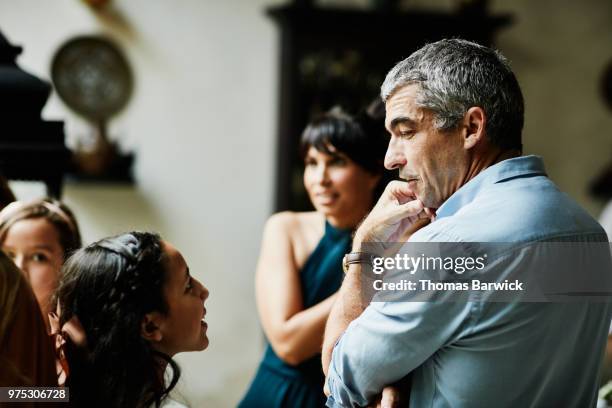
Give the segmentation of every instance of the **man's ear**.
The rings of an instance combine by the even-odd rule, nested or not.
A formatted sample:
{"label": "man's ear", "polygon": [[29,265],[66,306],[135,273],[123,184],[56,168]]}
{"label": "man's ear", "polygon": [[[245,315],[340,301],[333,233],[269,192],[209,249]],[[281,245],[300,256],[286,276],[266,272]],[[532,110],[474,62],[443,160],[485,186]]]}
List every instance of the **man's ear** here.
{"label": "man's ear", "polygon": [[161,329],[162,322],[163,318],[159,312],[153,312],[145,315],[142,321],[141,326],[141,336],[146,340],[152,342],[159,342],[163,339],[163,335]]}
{"label": "man's ear", "polygon": [[485,137],[485,128],[487,120],[486,115],[483,109],[479,107],[470,107],[464,116],[464,124],[466,131],[464,141],[464,148],[467,150],[471,149],[476,146],[479,142],[483,141]]}

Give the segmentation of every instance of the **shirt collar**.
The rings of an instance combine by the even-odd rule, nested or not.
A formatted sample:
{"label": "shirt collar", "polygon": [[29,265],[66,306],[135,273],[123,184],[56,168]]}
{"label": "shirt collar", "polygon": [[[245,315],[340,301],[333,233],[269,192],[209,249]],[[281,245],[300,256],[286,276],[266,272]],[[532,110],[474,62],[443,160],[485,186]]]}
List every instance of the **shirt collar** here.
{"label": "shirt collar", "polygon": [[484,188],[492,184],[503,182],[516,177],[524,177],[540,175],[546,175],[543,161],[541,157],[533,155],[522,156],[504,160],[485,169],[461,187],[446,200],[436,211],[436,219],[454,215],[459,209],[473,201],[480,191]]}

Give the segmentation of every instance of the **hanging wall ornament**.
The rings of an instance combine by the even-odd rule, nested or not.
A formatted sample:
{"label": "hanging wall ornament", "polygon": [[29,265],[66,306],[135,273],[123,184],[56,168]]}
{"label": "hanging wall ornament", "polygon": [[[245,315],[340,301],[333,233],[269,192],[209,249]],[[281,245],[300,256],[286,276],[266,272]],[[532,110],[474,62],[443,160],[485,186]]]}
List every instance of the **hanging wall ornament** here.
{"label": "hanging wall ornament", "polygon": [[131,179],[130,170],[133,159],[132,155],[122,155],[116,145],[107,138],[107,122],[126,106],[131,96],[133,88],[133,78],[131,70],[126,59],[117,47],[107,38],[96,36],[81,36],[70,40],[59,49],[53,59],[51,71],[53,83],[58,94],[67,106],[88,120],[95,128],[94,140],[87,149],[82,143],[76,148],[74,165],[78,174],[86,177],[110,179]]}

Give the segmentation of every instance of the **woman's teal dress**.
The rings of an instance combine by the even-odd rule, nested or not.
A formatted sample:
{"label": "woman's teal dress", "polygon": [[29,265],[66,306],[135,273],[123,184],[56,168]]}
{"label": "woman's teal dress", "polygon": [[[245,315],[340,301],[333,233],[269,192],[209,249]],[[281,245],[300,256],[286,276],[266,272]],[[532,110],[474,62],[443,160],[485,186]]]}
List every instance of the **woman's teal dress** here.
{"label": "woman's teal dress", "polygon": [[[324,407],[326,400],[323,393],[324,377],[321,366],[321,356],[318,354],[296,366],[292,366],[282,361],[268,343],[264,356],[254,379],[248,391],[239,405],[240,408],[278,408],[282,407],[309,408],[317,408]],[[329,297],[339,289],[343,278],[342,261],[344,254],[350,251],[351,239],[351,231],[337,229],[326,221],[324,236],[306,262],[300,273],[300,278],[304,308],[309,308]]]}

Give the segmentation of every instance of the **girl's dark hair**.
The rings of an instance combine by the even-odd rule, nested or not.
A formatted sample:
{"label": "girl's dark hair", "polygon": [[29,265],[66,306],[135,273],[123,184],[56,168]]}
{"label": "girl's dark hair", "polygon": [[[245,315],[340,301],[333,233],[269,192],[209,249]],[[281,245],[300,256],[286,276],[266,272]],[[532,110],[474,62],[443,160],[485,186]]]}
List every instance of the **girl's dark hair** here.
{"label": "girl's dark hair", "polygon": [[[70,388],[71,402],[78,407],[147,407],[154,403],[157,407],[176,384],[180,375],[180,369],[171,357],[153,349],[152,345],[140,335],[144,315],[154,311],[164,314],[169,311],[163,291],[167,276],[162,263],[164,256],[160,237],[156,234],[143,232],[131,232],[114,237],[104,239],[79,250],[68,259],[63,268],[63,274],[57,293],[57,299],[60,305],[60,327],[74,316],[80,321],[86,336],[86,346],[77,346],[68,340],[65,351],[69,372],[66,384]],[[166,365],[172,367],[172,376],[169,386],[165,385],[163,373]]]}
{"label": "girl's dark hair", "polygon": [[305,129],[302,135],[300,151],[303,160],[311,146],[319,151],[334,156],[335,152],[330,150],[329,146],[333,146],[335,150],[344,154],[361,167],[372,174],[378,174],[382,176],[374,192],[374,203],[389,182],[394,178],[391,172],[386,171],[383,165],[389,139],[384,126],[384,106],[381,100],[377,99],[365,110],[353,117],[336,107],[311,121]]}

